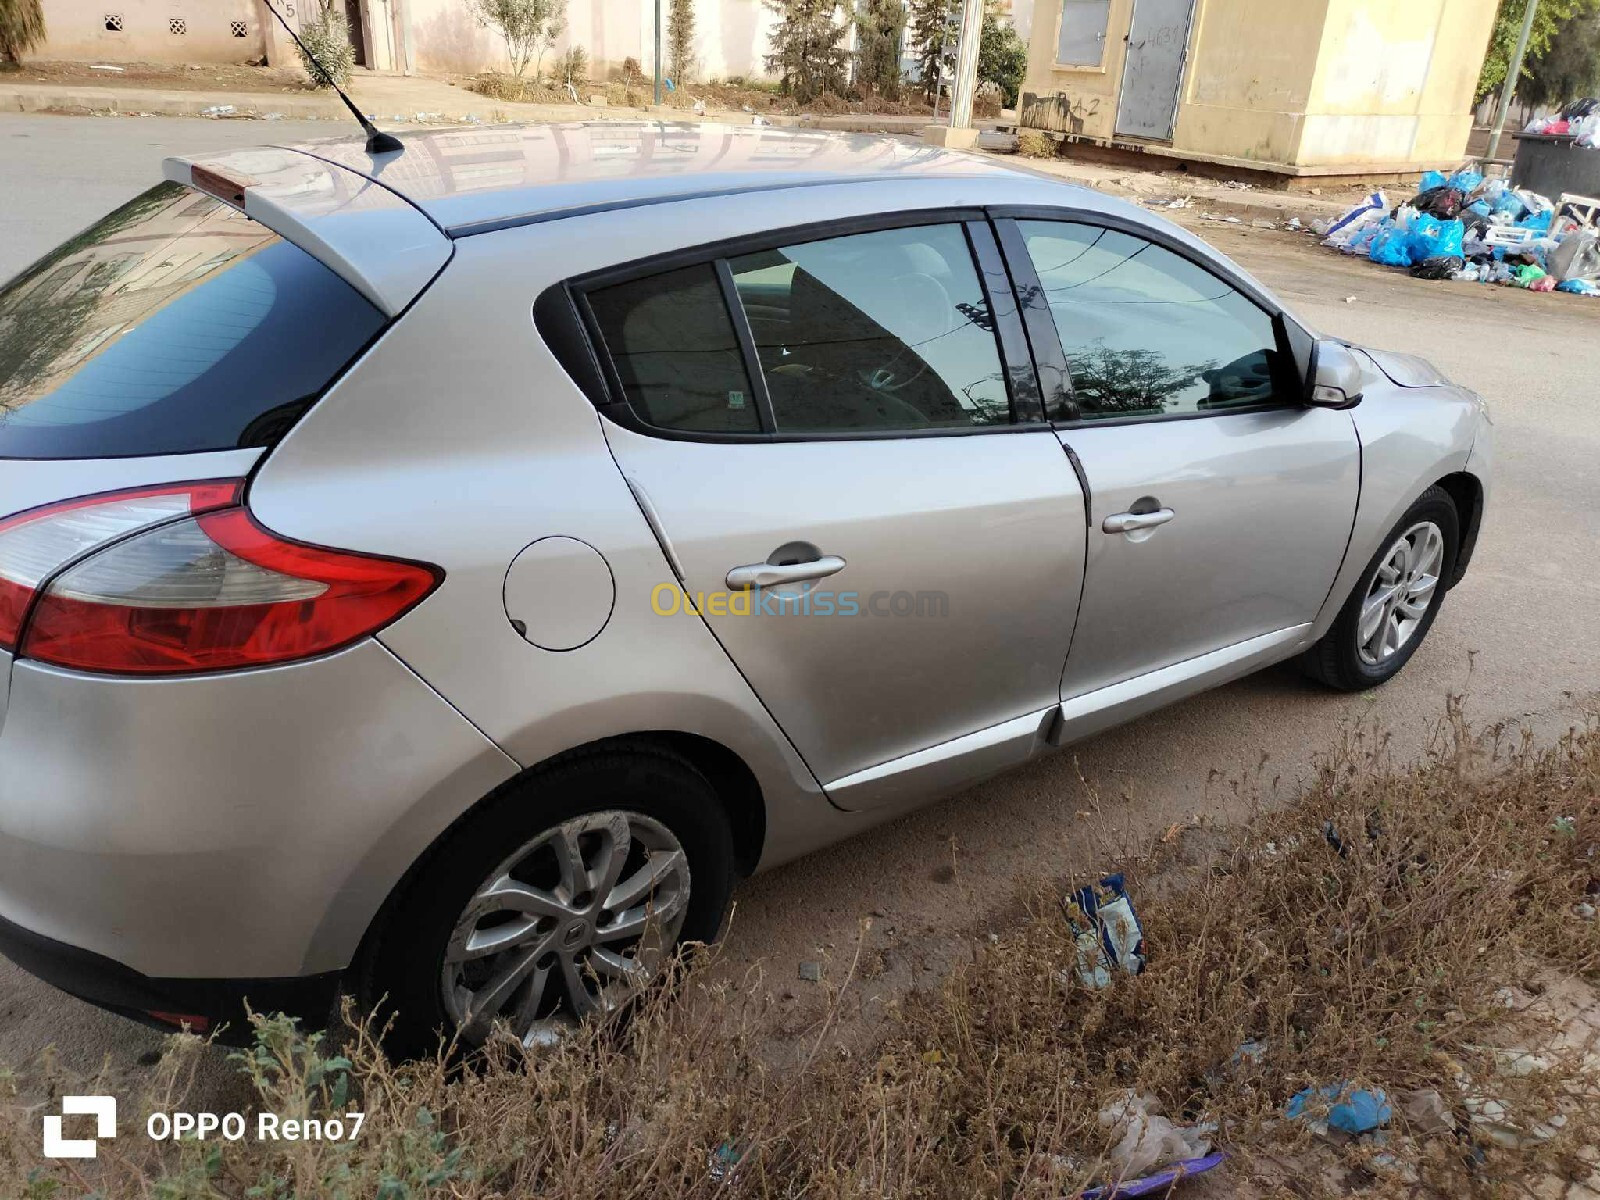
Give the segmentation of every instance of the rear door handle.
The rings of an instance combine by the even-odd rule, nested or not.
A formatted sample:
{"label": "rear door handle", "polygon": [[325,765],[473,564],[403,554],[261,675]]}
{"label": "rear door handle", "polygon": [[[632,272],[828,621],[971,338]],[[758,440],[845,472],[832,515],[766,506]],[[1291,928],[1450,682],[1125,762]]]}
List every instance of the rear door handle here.
{"label": "rear door handle", "polygon": [[736,591],[762,589],[825,578],[839,572],[847,565],[844,559],[834,555],[824,555],[811,561],[788,564],[756,563],[732,568],[726,576],[727,588]]}
{"label": "rear door handle", "polygon": [[1128,533],[1157,527],[1173,520],[1176,514],[1173,509],[1161,508],[1147,513],[1124,512],[1107,516],[1102,523],[1102,531],[1108,534]]}

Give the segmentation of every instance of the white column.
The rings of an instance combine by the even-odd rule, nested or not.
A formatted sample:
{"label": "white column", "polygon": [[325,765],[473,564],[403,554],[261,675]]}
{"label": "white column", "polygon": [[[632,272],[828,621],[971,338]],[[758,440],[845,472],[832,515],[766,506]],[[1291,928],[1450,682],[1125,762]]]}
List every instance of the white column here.
{"label": "white column", "polygon": [[964,0],[961,28],[959,37],[950,124],[952,128],[970,127],[972,123],[972,109],[977,79],[977,70],[985,0]]}

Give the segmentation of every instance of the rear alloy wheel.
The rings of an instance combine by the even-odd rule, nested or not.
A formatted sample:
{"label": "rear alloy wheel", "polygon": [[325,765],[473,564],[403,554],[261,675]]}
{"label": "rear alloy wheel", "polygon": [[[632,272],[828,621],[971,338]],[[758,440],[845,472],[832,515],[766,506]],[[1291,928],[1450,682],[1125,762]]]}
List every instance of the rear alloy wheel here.
{"label": "rear alloy wheel", "polygon": [[417,865],[364,955],[358,978],[357,1002],[392,1023],[385,1043],[398,1056],[427,1054],[453,1035],[469,1046],[508,1036],[528,1047],[551,1043],[582,1020],[616,1012],[650,982],[679,944],[715,940],[727,908],[736,866],[729,820],[716,790],[694,764],[663,746],[643,743],[603,745],[562,758],[502,789],[461,822]]}
{"label": "rear alloy wheel", "polygon": [[457,921],[444,955],[440,992],[446,1013],[467,1038],[480,1041],[499,1025],[527,1046],[552,1041],[574,1018],[614,1011],[654,974],[679,937],[692,888],[687,856],[674,835],[658,821],[639,813],[610,810],[577,817],[537,836],[500,864],[474,893]]}
{"label": "rear alloy wheel", "polygon": [[1453,500],[1436,485],[1420,496],[1390,532],[1328,632],[1300,659],[1306,673],[1339,690],[1359,690],[1379,685],[1398,673],[1423,641],[1442,603],[1459,544],[1459,520]]}

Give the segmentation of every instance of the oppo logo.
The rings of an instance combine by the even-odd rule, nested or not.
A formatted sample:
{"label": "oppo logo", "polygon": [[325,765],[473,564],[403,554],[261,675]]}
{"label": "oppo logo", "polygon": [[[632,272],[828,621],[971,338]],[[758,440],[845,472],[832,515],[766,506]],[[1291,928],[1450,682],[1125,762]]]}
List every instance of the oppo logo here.
{"label": "oppo logo", "polygon": [[[64,1096],[61,1102],[61,1115],[46,1115],[43,1120],[43,1153],[46,1158],[59,1159],[91,1159],[97,1156],[98,1140],[115,1138],[116,1134],[117,1102],[113,1096]],[[63,1118],[67,1115],[90,1115],[96,1117],[96,1137],[87,1139],[66,1139],[63,1135]]]}

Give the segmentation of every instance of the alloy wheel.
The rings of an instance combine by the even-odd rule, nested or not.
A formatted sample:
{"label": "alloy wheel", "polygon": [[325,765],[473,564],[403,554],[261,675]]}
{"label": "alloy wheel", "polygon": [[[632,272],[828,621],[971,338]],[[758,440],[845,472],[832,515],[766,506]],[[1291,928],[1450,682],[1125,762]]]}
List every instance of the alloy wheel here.
{"label": "alloy wheel", "polygon": [[444,955],[441,984],[445,1010],[468,1041],[483,1041],[499,1026],[527,1045],[548,1043],[583,1017],[614,1011],[652,976],[676,941],[689,908],[690,874],[687,856],[675,836],[662,824],[637,812],[605,811],[574,818],[533,838],[505,860],[473,894],[455,924]]}
{"label": "alloy wheel", "polygon": [[1386,551],[1364,599],[1357,627],[1358,654],[1363,663],[1373,667],[1385,663],[1414,639],[1437,593],[1444,559],[1444,536],[1438,524],[1423,520],[1405,531]]}

